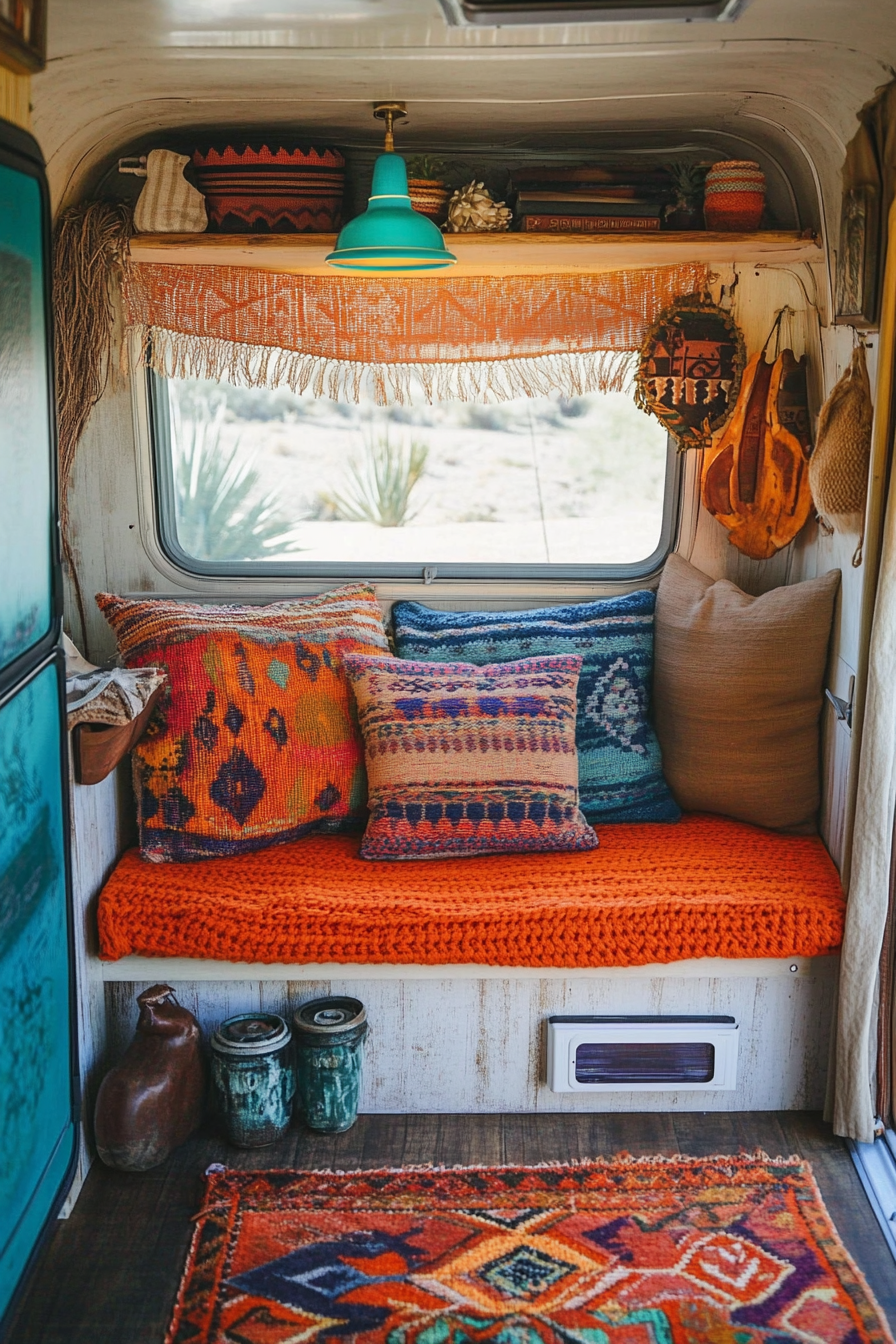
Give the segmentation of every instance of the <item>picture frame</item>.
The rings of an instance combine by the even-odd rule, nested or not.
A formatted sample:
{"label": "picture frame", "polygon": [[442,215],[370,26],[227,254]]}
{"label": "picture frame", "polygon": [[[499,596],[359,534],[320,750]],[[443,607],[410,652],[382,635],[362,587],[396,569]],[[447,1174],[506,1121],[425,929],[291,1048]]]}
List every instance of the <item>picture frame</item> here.
{"label": "picture frame", "polygon": [[0,0],[0,64],[17,74],[32,74],[44,70],[46,58],[47,0]]}
{"label": "picture frame", "polygon": [[846,191],[843,196],[835,285],[835,321],[863,329],[877,328],[878,323],[878,290],[880,211],[878,190],[872,185],[863,185]]}

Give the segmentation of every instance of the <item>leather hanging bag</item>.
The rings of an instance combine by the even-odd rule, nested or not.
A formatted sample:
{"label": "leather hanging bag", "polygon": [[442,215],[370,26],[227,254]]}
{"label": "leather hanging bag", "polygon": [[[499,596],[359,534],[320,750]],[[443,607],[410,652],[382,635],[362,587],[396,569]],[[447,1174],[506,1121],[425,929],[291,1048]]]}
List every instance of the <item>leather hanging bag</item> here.
{"label": "leather hanging bag", "polygon": [[763,350],[748,361],[734,413],[715,447],[707,452],[702,475],[702,503],[728,531],[731,544],[753,559],[768,559],[793,540],[808,519],[812,506],[808,467],[811,446],[806,379],[806,357],[797,360],[789,348],[778,352],[772,364],[765,359],[765,350],[780,325],[783,309]]}
{"label": "leather hanging bag", "polygon": [[95,1138],[98,1154],[106,1165],[128,1171],[143,1171],[158,1165],[198,1127],[203,1117],[206,1089],[206,1081],[199,1024],[190,1012],[177,1004],[170,986],[155,985],[138,995],[140,1013],[135,1035],[121,1062],[105,1075],[98,1093],[95,1111]]}

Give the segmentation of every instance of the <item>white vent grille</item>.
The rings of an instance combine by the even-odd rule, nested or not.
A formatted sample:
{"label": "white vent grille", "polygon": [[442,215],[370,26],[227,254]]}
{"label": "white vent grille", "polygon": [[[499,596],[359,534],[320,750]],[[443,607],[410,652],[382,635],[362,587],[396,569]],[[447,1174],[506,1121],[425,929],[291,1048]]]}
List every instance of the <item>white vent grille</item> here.
{"label": "white vent grille", "polygon": [[723,1016],[626,1016],[622,1017],[554,1016],[548,1019],[548,1083],[553,1091],[631,1091],[732,1090],[736,1085],[738,1026],[734,1018]]}

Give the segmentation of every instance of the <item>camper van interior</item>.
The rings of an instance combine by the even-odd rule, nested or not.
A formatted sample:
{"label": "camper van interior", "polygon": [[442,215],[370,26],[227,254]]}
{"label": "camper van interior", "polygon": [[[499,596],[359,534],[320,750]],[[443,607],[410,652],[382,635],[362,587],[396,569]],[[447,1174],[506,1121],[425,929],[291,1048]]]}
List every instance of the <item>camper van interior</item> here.
{"label": "camper van interior", "polygon": [[896,1327],[896,303],[896,5],[888,0],[48,0],[0,0],[0,1335],[15,1344],[890,1344]]}

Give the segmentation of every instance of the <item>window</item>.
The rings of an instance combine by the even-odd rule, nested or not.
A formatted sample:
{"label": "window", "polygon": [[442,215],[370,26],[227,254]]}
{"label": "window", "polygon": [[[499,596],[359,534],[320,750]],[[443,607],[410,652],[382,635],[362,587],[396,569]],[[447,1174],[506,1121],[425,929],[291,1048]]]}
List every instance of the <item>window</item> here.
{"label": "window", "polygon": [[676,463],[665,430],[623,393],[537,397],[490,405],[454,402],[385,407],[339,403],[313,394],[152,377],[153,428],[162,543],[175,561],[194,572],[421,578],[425,569],[442,577],[624,578],[649,571],[666,552],[671,537]]}

